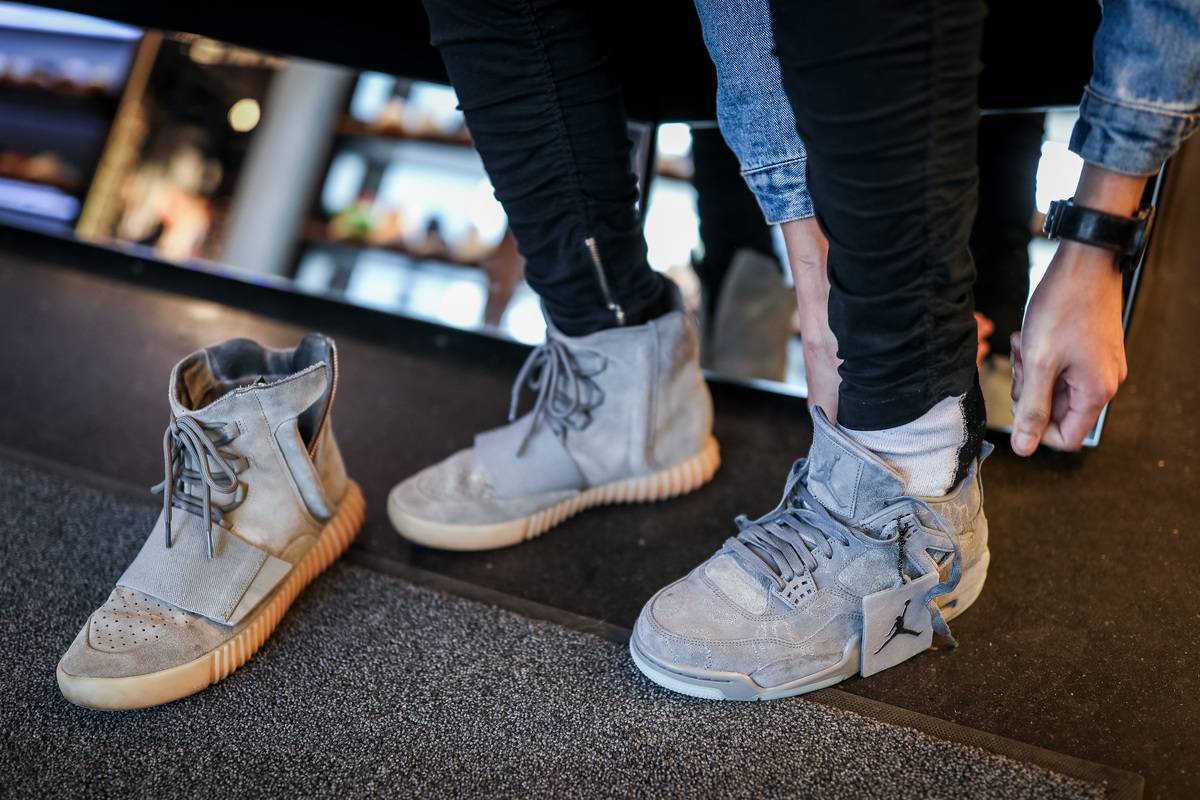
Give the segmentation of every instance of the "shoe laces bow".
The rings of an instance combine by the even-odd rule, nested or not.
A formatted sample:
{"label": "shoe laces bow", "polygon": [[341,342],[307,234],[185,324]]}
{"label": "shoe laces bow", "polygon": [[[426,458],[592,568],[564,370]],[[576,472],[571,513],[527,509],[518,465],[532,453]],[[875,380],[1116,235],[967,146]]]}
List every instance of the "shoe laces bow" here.
{"label": "shoe laces bow", "polygon": [[767,578],[781,591],[799,574],[815,571],[818,566],[817,555],[832,558],[835,544],[849,546],[854,535],[847,524],[833,516],[809,491],[806,481],[808,473],[807,458],[795,461],[790,471],[781,501],[774,509],[758,519],[752,520],[741,514],[734,520],[740,532],[725,542],[725,547],[742,556],[742,560],[755,572]]}
{"label": "shoe laces bow", "polygon": [[[171,417],[163,437],[164,480],[150,489],[154,494],[162,493],[166,547],[172,547],[172,509],[176,508],[204,519],[207,542],[207,557],[214,558],[213,522],[224,523],[224,513],[231,511],[243,502],[245,495],[244,486],[236,476],[248,466],[245,459],[222,451],[218,449],[237,436],[236,424],[207,425],[190,416]],[[232,500],[223,504],[213,502],[213,491],[223,494],[234,494]],[[192,493],[192,489],[199,489],[199,499]]]}
{"label": "shoe laces bow", "polygon": [[565,343],[553,338],[549,338],[530,353],[518,374],[512,389],[509,416],[510,423],[516,419],[522,387],[527,386],[536,393],[531,422],[522,439],[516,455],[523,455],[529,440],[539,425],[547,424],[559,439],[564,439],[569,430],[583,430],[591,424],[593,411],[604,402],[605,393],[593,379],[607,367],[607,358],[598,352],[582,349],[571,350]]}
{"label": "shoe laces bow", "polygon": [[[725,541],[725,547],[741,556],[741,561],[754,572],[769,580],[782,592],[797,575],[814,572],[818,568],[817,556],[832,558],[834,544],[849,546],[853,538],[885,546],[896,543],[899,549],[897,583],[902,582],[906,562],[912,564],[906,549],[909,540],[922,534],[924,526],[909,512],[884,526],[882,534],[856,533],[851,525],[831,513],[812,495],[807,486],[808,468],[807,459],[802,458],[793,463],[780,503],[771,511],[754,521],[742,514],[735,519],[739,533]],[[962,559],[956,548],[953,554],[947,579],[936,584],[922,600],[930,609],[935,630],[952,647],[955,643],[939,607],[930,601],[955,589],[961,577]],[[953,537],[950,528],[935,509],[919,498],[904,495],[887,502],[888,506],[903,502],[924,508],[937,523],[942,533]]]}

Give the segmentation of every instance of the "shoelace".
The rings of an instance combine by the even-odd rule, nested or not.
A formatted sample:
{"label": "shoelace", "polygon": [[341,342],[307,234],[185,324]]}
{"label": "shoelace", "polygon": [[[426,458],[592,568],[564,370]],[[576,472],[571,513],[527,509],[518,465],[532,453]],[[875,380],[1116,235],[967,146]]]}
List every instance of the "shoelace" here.
{"label": "shoelace", "polygon": [[[237,473],[245,466],[244,459],[221,452],[218,448],[234,438],[229,426],[206,426],[190,416],[180,416],[170,420],[163,437],[164,481],[151,488],[152,493],[162,493],[166,547],[172,547],[172,509],[176,508],[200,517],[205,521],[208,559],[214,557],[212,522],[224,522],[223,514],[236,508],[245,499]],[[212,503],[212,491],[236,496],[224,505]],[[187,490],[197,486],[201,493],[199,500]],[[220,474],[213,474],[214,464]],[[189,467],[188,463],[195,464],[196,468]]]}
{"label": "shoelace", "polygon": [[743,557],[744,564],[771,581],[781,590],[798,574],[817,570],[817,554],[832,558],[834,544],[849,545],[853,535],[847,525],[836,518],[817,501],[807,488],[806,481],[808,470],[807,459],[799,459],[792,466],[780,503],[770,512],[755,521],[741,514],[735,521],[740,532],[726,541],[726,546]]}
{"label": "shoelace", "polygon": [[[742,514],[735,519],[740,532],[726,541],[725,546],[742,556],[743,564],[772,582],[781,592],[800,572],[812,572],[818,568],[817,555],[832,558],[834,544],[848,545],[854,536],[849,525],[834,517],[807,489],[808,459],[798,459],[792,466],[780,503],[771,512],[754,521]],[[947,581],[939,582],[922,601],[927,605],[936,597],[954,590],[961,576],[961,557],[955,552]],[[919,524],[896,521],[892,534],[879,539],[880,543],[900,542],[898,572],[902,573],[906,556],[903,550],[907,538]],[[938,606],[930,605],[934,628],[952,647],[955,642]],[[925,502],[916,497],[896,497],[888,503],[909,502],[925,508],[935,520],[941,516]]]}
{"label": "shoelace", "polygon": [[[530,438],[540,424],[547,424],[556,435],[563,439],[568,430],[584,430],[591,422],[592,412],[603,403],[605,395],[593,378],[605,369],[608,361],[602,354],[588,350],[571,351],[562,341],[549,338],[530,353],[518,374],[512,389],[509,416],[509,422],[516,420],[521,391],[524,384],[537,393],[531,423],[522,440],[517,453],[518,457],[522,455]],[[594,360],[594,365],[586,366],[579,361],[581,357]]]}

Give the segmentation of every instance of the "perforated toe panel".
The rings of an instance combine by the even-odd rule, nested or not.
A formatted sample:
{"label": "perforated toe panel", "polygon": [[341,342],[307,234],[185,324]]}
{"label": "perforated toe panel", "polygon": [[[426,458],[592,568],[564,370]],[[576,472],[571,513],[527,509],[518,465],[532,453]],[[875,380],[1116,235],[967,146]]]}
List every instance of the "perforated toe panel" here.
{"label": "perforated toe panel", "polygon": [[174,630],[191,626],[195,618],[190,614],[139,592],[117,586],[104,605],[91,616],[89,623],[89,644],[95,649],[107,652],[122,652],[151,643],[168,635]]}

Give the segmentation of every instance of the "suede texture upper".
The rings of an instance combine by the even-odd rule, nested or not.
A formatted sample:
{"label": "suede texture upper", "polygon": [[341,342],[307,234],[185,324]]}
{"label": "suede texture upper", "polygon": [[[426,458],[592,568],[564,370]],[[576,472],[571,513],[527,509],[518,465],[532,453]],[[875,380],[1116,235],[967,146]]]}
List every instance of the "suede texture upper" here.
{"label": "suede texture upper", "polygon": [[389,501],[409,516],[444,524],[482,525],[522,518],[569,498],[587,488],[652,473],[676,465],[700,453],[712,434],[712,400],[698,364],[698,338],[693,320],[681,310],[675,310],[642,325],[608,329],[581,337],[568,337],[549,325],[548,336],[565,345],[575,358],[590,365],[603,362],[603,367],[590,378],[604,395],[585,426],[560,434],[528,413],[508,425],[477,435],[474,447],[465,449],[403,481],[393,489]]}
{"label": "suede texture upper", "polygon": [[445,460],[426,468],[394,488],[389,499],[412,515],[420,518],[448,524],[481,525],[525,517],[570,498],[579,492],[575,489],[536,492],[514,497],[499,496],[491,484],[487,474],[476,462],[474,448],[461,450]]}
{"label": "suede texture upper", "polygon": [[[295,564],[307,553],[347,492],[348,478],[330,426],[330,410],[336,379],[336,352],[331,339],[311,333],[296,348],[272,349],[245,339],[230,340],[193,353],[175,366],[170,377],[169,400],[173,416],[192,416],[210,426],[236,425],[237,435],[219,448],[222,453],[246,460],[238,475],[243,499],[212,528],[214,537],[235,536],[285,562]],[[210,651],[240,632],[250,619],[228,626],[126,587],[117,586],[103,606],[91,616],[62,659],[60,666],[69,675],[104,678],[146,674],[186,663]],[[172,536],[204,536],[201,519],[177,507],[172,510]],[[234,618],[240,618],[265,597],[252,583],[241,597]],[[160,514],[146,545],[162,547],[164,517]],[[229,502],[235,495],[213,492],[213,504]]]}
{"label": "suede texture upper", "polygon": [[[833,513],[852,524],[850,544],[832,543],[832,555],[817,554],[817,569],[796,576],[788,587],[797,589],[791,598],[740,560],[744,557],[726,546],[681,579],[662,589],[645,604],[632,635],[640,651],[674,668],[697,673],[732,672],[751,677],[760,687],[769,688],[800,680],[839,663],[849,640],[862,632],[862,597],[894,586],[899,580],[899,542],[894,530],[899,520],[919,521],[917,503],[902,500],[902,486],[895,471],[825,420],[819,409],[814,410],[814,439],[808,462],[808,489]],[[952,493],[929,502],[952,527],[951,532],[913,533],[906,543],[910,577],[937,569],[945,580],[951,553],[962,546],[967,570],[977,564],[987,541],[976,467]],[[935,523],[924,510],[926,524]]]}

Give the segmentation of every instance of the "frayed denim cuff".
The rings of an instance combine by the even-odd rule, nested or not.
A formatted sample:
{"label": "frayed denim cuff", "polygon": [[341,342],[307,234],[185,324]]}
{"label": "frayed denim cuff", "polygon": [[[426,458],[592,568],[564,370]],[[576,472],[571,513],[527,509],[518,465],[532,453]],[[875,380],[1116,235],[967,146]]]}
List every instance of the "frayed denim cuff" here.
{"label": "frayed denim cuff", "polygon": [[1195,131],[1200,122],[1200,114],[1162,109],[1146,103],[1115,100],[1100,94],[1088,86],[1080,106],[1080,116],[1072,132],[1069,148],[1086,161],[1116,172],[1129,175],[1150,175],[1156,173],[1186,137]]}
{"label": "frayed denim cuff", "polygon": [[812,201],[807,191],[806,172],[806,157],[800,158],[743,171],[742,175],[750,189],[754,194],[764,214],[767,223],[772,225],[812,217],[814,213]]}

